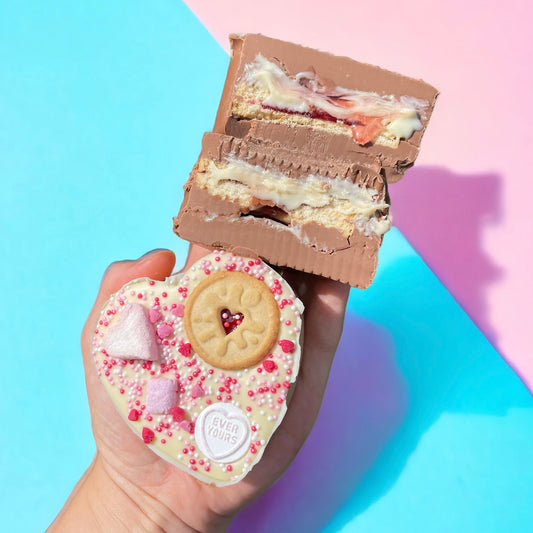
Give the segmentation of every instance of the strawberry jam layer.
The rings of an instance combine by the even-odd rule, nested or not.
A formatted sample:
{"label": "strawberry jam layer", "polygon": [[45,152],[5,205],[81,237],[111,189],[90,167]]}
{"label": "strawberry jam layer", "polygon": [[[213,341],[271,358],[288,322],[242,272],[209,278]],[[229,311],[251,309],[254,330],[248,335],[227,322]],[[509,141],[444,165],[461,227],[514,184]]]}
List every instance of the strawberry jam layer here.
{"label": "strawberry jam layer", "polygon": [[[368,116],[361,114],[354,114],[348,119],[340,119],[322,110],[315,108],[311,108],[307,113],[298,113],[291,110],[276,107],[260,102],[261,107],[265,109],[269,109],[283,112],[289,114],[298,114],[309,118],[327,121],[336,123],[341,122],[351,127],[354,140],[361,145],[369,144],[385,129],[384,118],[377,116]],[[249,103],[255,103],[253,100]]]}
{"label": "strawberry jam layer", "polygon": [[355,141],[362,145],[375,141],[377,137],[383,136],[391,140],[408,139],[416,131],[423,128],[420,119],[429,103],[405,95],[398,99],[393,96],[381,96],[376,93],[347,89],[332,84],[323,80],[314,72],[301,72],[293,76],[286,73],[276,64],[258,54],[254,61],[246,65],[243,80],[250,90],[253,96],[249,95],[248,102],[258,104],[263,108],[336,123],[342,123],[352,128],[352,133]]}

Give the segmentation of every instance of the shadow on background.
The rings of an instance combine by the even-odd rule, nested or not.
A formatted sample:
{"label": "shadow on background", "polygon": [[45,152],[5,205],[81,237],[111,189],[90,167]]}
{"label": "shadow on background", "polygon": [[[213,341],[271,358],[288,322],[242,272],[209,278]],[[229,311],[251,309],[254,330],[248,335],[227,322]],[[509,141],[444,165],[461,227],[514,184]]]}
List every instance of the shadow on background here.
{"label": "shadow on background", "polygon": [[390,335],[382,327],[349,314],[346,319],[344,332],[329,379],[327,390],[317,422],[308,440],[287,472],[274,488],[241,513],[229,530],[237,532],[253,521],[259,531],[271,531],[272,524],[280,523],[280,531],[319,531],[353,491],[354,487],[369,469],[384,446],[401,424],[407,412],[407,387],[394,359],[394,346]]}
{"label": "shadow on background", "polygon": [[401,181],[389,187],[393,223],[399,229],[493,345],[497,347],[497,338],[487,311],[487,288],[504,274],[500,265],[496,264],[483,248],[484,231],[490,226],[499,225],[502,217],[501,194],[501,177],[495,173],[475,174],[459,174],[442,167],[421,166],[410,169]]}
{"label": "shadow on background", "polygon": [[[343,336],[334,362],[322,408],[313,431],[293,464],[273,488],[237,516],[229,530],[237,533],[253,523],[256,531],[270,531],[274,523],[284,532],[338,530],[385,496],[396,484],[424,435],[444,413],[455,413],[504,417],[512,407],[533,407],[528,391],[462,309],[396,229],[384,239],[376,282],[366,291],[351,291]],[[485,305],[487,287],[500,275],[500,270],[483,251],[481,240],[484,227],[499,220],[499,177],[492,175],[463,177],[442,168],[422,168],[412,171],[391,193],[395,205],[413,204],[412,213],[396,208],[397,220],[402,223],[411,242],[421,248],[426,262],[441,264],[435,268],[442,280],[448,277],[457,300],[470,299],[472,308],[486,332],[490,330]],[[422,472],[415,497],[424,498],[426,490],[432,490]],[[434,208],[436,204],[444,206],[437,214]]]}
{"label": "shadow on background", "polygon": [[[531,407],[531,399],[525,387],[466,317],[468,324],[478,335],[477,342],[460,343],[464,333],[460,328],[449,330],[448,322],[435,329],[430,322],[415,330],[413,326],[413,316],[417,310],[404,307],[399,313],[404,320],[392,320],[393,336],[383,328],[350,312],[347,316],[344,333],[332,370],[322,408],[312,433],[292,465],[275,486],[237,516],[229,530],[235,532],[244,531],[252,522],[256,531],[272,531],[272,524],[278,524],[281,531],[322,532],[334,518],[336,526],[346,524],[385,495],[397,482],[406,464],[424,435],[443,413],[452,412],[504,416],[511,407]],[[421,478],[419,497],[423,498],[424,483]]]}

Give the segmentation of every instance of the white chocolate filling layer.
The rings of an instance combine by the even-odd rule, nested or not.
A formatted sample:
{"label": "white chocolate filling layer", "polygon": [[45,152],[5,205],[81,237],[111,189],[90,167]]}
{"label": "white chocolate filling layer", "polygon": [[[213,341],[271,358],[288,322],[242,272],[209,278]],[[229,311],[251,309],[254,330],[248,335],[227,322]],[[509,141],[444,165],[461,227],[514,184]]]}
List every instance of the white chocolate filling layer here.
{"label": "white chocolate filling layer", "polygon": [[[428,102],[407,96],[402,96],[399,100],[391,95],[381,96],[374,92],[366,92],[339,87],[325,88],[314,72],[302,72],[290,77],[277,65],[258,54],[254,61],[245,66],[244,75],[236,91],[244,100],[234,108],[246,117],[246,113],[265,115],[257,107],[267,108],[273,113],[272,118],[279,121],[276,111],[305,116],[309,120],[320,122],[329,122],[320,118],[321,115],[328,115],[333,118],[332,125],[336,120],[350,126],[368,127],[360,122],[367,121],[373,132],[369,134],[377,144],[397,145],[400,139],[409,139],[414,132],[422,129],[420,117],[428,106]],[[291,117],[290,122],[299,122],[295,117]],[[369,138],[366,134],[363,138],[365,144]]]}
{"label": "white chocolate filling layer", "polygon": [[316,222],[325,226],[339,229],[346,238],[351,235],[354,227],[365,235],[375,234],[382,235],[390,229],[390,221],[387,215],[388,204],[379,200],[379,194],[377,190],[365,187],[341,178],[330,179],[311,174],[299,179],[293,179],[280,172],[267,170],[262,167],[229,157],[222,163],[204,159],[200,163],[196,179],[197,184],[213,195],[238,203],[243,207],[252,209],[258,204],[278,206],[289,214],[292,225],[300,225],[310,222]]}

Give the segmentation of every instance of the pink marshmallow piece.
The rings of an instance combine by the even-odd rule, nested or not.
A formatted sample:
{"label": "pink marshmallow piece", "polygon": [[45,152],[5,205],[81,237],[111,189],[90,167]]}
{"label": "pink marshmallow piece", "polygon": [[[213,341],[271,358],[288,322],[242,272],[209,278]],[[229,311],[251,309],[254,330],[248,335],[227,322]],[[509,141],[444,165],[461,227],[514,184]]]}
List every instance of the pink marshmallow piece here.
{"label": "pink marshmallow piece", "polygon": [[184,315],[184,306],[183,304],[179,304],[174,308],[171,311],[173,315],[179,317],[183,317]]}
{"label": "pink marshmallow piece", "polygon": [[157,414],[168,413],[177,403],[178,398],[177,383],[175,379],[161,378],[154,378],[149,380],[147,385],[146,408],[151,414]]}
{"label": "pink marshmallow piece", "polygon": [[163,339],[170,336],[173,332],[173,328],[169,325],[165,323],[164,323],[157,328],[157,335],[162,339]]}
{"label": "pink marshmallow piece", "polygon": [[118,320],[114,325],[110,327],[105,336],[102,343],[105,350],[109,356],[124,359],[137,359],[153,361],[159,360],[159,348],[156,339],[154,330],[148,319],[147,313],[143,305],[139,304],[128,304],[121,312]]}
{"label": "pink marshmallow piece", "polygon": [[149,319],[152,324],[153,324],[162,318],[162,316],[161,312],[156,309],[151,309],[149,312]]}

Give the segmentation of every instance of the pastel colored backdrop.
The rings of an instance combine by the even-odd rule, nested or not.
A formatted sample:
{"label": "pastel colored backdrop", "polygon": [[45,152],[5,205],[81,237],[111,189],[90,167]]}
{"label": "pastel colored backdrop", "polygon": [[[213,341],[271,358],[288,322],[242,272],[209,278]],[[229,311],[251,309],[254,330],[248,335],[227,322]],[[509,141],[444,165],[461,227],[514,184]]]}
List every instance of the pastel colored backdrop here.
{"label": "pastel colored backdrop", "polygon": [[490,341],[533,390],[533,351],[529,337],[533,283],[530,276],[533,266],[533,222],[524,203],[533,193],[527,160],[533,149],[533,136],[530,124],[533,119],[533,75],[531,67],[533,4],[527,0],[496,1],[452,0],[446,2],[392,1],[369,2],[341,0],[331,2],[270,0],[268,5],[237,0],[214,3],[207,0],[187,0],[188,5],[226,50],[230,32],[258,32],[348,56],[431,82],[441,94],[416,167],[405,180],[390,188],[396,224]]}
{"label": "pastel colored backdrop", "polygon": [[[533,529],[532,486],[533,398],[497,351],[532,382],[527,339],[530,256],[526,255],[532,223],[519,210],[531,189],[517,153],[531,146],[527,44],[530,7],[525,3],[428,6],[382,2],[378,8],[363,3],[338,1],[325,4],[271,2],[258,16],[259,5],[224,4],[189,3],[199,20],[180,1],[71,3],[64,0],[53,3],[0,4],[0,200],[2,323],[5,371],[0,374],[0,412],[3,438],[0,466],[2,526],[7,531],[42,531],[50,523],[94,454],[79,348],[79,334],[106,265],[116,259],[136,257],[155,246],[172,248],[182,264],[187,245],[171,234],[171,219],[181,200],[181,187],[197,156],[201,134],[211,128],[229,58],[213,36],[225,44],[227,31],[257,31],[296,40],[428,79],[443,92],[417,166],[392,191],[398,227],[385,238],[376,283],[367,291],[352,291],[343,337],[317,425],[289,472],[269,491],[236,518],[231,531],[421,531],[521,532]],[[495,124],[509,123],[491,113],[510,91],[515,96],[505,101],[505,118],[514,117],[512,140],[488,141]]]}

